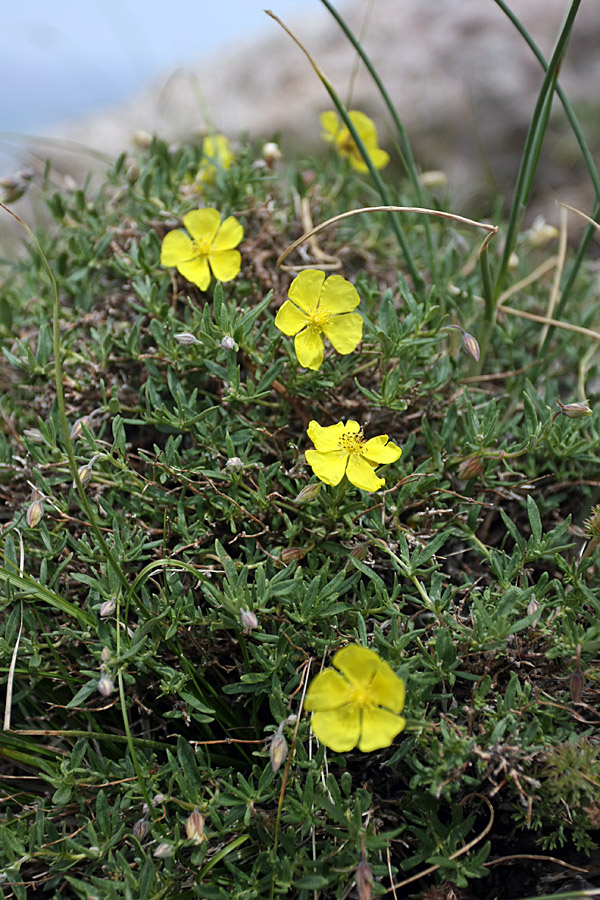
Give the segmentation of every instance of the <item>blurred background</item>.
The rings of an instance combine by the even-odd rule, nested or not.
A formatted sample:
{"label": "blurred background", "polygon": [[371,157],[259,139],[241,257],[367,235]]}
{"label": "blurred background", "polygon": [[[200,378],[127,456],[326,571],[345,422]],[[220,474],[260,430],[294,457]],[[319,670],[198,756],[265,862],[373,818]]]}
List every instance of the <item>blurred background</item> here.
{"label": "blurred background", "polygon": [[[114,107],[161,79],[166,80],[174,70],[185,68],[210,57],[212,61],[233,44],[255,40],[275,26],[263,11],[270,4],[255,0],[85,0],[53,0],[52,4],[37,0],[21,0],[4,6],[2,12],[3,48],[0,57],[0,130],[2,134],[0,174],[8,174],[15,155],[13,148],[22,145],[17,135],[42,135],[68,123]],[[305,14],[320,7],[319,0],[275,0],[280,15]]]}
{"label": "blurred background", "polygon": [[[55,182],[67,176],[80,184],[87,170],[133,148],[134,132],[144,131],[174,142],[198,139],[198,135],[216,130],[234,139],[244,132],[256,141],[279,140],[285,157],[300,149],[324,153],[318,117],[332,103],[300,48],[262,8],[268,5],[309,49],[347,104],[374,117],[394,162],[387,175],[400,181],[402,173],[392,128],[382,99],[338,24],[319,0],[52,0],[20,0],[2,9],[3,49],[0,59],[0,175],[11,175],[23,164],[40,172],[49,157]],[[333,0],[373,61],[410,136],[418,163],[425,169],[444,169],[451,187],[455,210],[489,215],[491,197],[511,195],[529,123],[543,76],[542,68],[521,36],[494,0]],[[594,154],[600,146],[600,1],[583,0],[561,72],[560,81],[575,108]],[[536,185],[552,209],[557,198],[588,209],[592,196],[589,180],[580,165],[580,152],[556,101]],[[509,0],[509,4],[548,59],[567,10],[569,0]]]}

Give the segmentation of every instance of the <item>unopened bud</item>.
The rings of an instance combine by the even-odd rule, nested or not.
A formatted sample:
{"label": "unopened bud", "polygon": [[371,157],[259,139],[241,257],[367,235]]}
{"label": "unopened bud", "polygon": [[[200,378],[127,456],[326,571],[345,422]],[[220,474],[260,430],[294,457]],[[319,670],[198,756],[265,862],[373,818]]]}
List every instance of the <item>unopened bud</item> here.
{"label": "unopened bud", "polygon": [[204,839],[204,826],[205,822],[204,818],[196,807],[189,816],[186,822],[186,831],[188,839],[196,844],[200,844]]}
{"label": "unopened bud", "polygon": [[279,145],[275,142],[268,142],[263,145],[262,152],[262,156],[268,167],[273,168],[276,162],[282,159],[282,153]]}
{"label": "unopened bud", "polygon": [[5,203],[11,203],[21,198],[25,192],[27,185],[19,179],[14,177],[5,177],[0,179],[0,187],[2,190],[2,201]]}
{"label": "unopened bud", "polygon": [[481,459],[478,457],[471,457],[462,461],[458,468],[457,475],[462,480],[469,480],[472,478],[479,477],[483,474],[484,468]]}
{"label": "unopened bud", "polygon": [[533,615],[539,608],[539,604],[536,598],[534,596],[530,601],[527,607],[527,615]]}
{"label": "unopened bud", "polygon": [[133,135],[133,141],[136,146],[141,149],[148,149],[152,141],[152,137],[148,132],[141,130],[136,130]]}
{"label": "unopened bud", "polygon": [[581,700],[585,679],[581,669],[576,669],[570,677],[570,695],[573,702],[578,702]]}
{"label": "unopened bud", "polygon": [[244,630],[251,631],[258,628],[258,621],[256,616],[254,612],[250,610],[244,609],[240,611],[240,619],[242,626]]}
{"label": "unopened bud", "polygon": [[371,868],[365,858],[359,864],[356,871],[356,886],[359,900],[371,900],[372,894],[373,877]]}
{"label": "unopened bud", "polygon": [[133,834],[136,839],[141,842],[148,832],[149,828],[149,819],[145,816],[135,822],[133,829]]}
{"label": "unopened bud", "polygon": [[512,252],[509,257],[508,264],[508,269],[513,270],[517,268],[519,264],[519,259],[518,255],[514,252]]}
{"label": "unopened bud", "polygon": [[559,236],[559,232],[556,227],[547,223],[543,216],[537,216],[529,229],[524,233],[523,237],[532,249],[537,249],[542,247],[552,240]]}
{"label": "unopened bud", "polygon": [[302,489],[295,498],[294,501],[297,504],[302,504],[310,502],[318,496],[321,490],[322,484],[320,481],[315,483],[309,484]]}
{"label": "unopened bud", "polygon": [[163,842],[159,844],[153,852],[153,856],[158,859],[167,859],[172,855],[173,849],[172,845]]}
{"label": "unopened bud", "polygon": [[23,436],[34,443],[44,443],[44,437],[41,431],[37,428],[27,428],[23,430]]}
{"label": "unopened bud", "polygon": [[29,182],[35,177],[36,173],[35,169],[31,167],[27,167],[17,172],[17,178],[21,180]]}
{"label": "unopened bud", "polygon": [[288,752],[288,745],[283,733],[284,721],[279,726],[278,730],[271,740],[269,748],[269,756],[273,772],[276,773],[286,759]]}
{"label": "unopened bud", "polygon": [[367,556],[368,548],[368,543],[360,543],[355,546],[351,551],[350,556],[354,558],[359,560],[363,560]]}
{"label": "unopened bud", "polygon": [[570,418],[583,418],[592,415],[592,411],[587,402],[588,401],[570,403],[565,405],[557,400],[561,413]]}
{"label": "unopened bud", "polygon": [[199,344],[200,342],[192,333],[186,332],[182,332],[180,333],[174,334],[174,339],[179,343],[184,345],[188,345]]}
{"label": "unopened bud", "polygon": [[425,171],[420,174],[418,178],[420,184],[429,189],[440,187],[443,187],[447,184],[448,178],[446,173],[440,170],[431,170],[429,171]]}
{"label": "unopened bud", "polygon": [[73,441],[81,436],[83,431],[83,426],[89,427],[91,420],[91,416],[87,415],[77,419],[73,426],[70,433],[70,439]]}
{"label": "unopened bud", "polygon": [[131,185],[135,184],[139,177],[139,167],[135,159],[130,165],[127,170],[126,174],[126,178],[127,182]]}
{"label": "unopened bud", "polygon": [[101,660],[102,666],[105,666],[112,661],[112,652],[109,647],[103,646],[101,653]]}
{"label": "unopened bud", "polygon": [[100,694],[105,697],[109,697],[113,693],[115,686],[113,680],[106,675],[103,675],[99,680],[97,684],[97,689]]}
{"label": "unopened bud", "polygon": [[232,337],[226,334],[221,341],[221,348],[227,351],[238,349],[236,343]]}
{"label": "unopened bud", "polygon": [[297,547],[290,547],[282,550],[279,556],[280,561],[285,565],[287,565],[291,562],[303,559],[307,551]]}
{"label": "unopened bud", "polygon": [[479,361],[480,355],[479,345],[475,337],[467,332],[463,332],[462,343],[463,349],[477,362]]}
{"label": "unopened bud", "polygon": [[244,464],[242,460],[238,457],[231,457],[226,461],[225,468],[230,469],[239,469],[243,468]]}
{"label": "unopened bud", "polygon": [[163,793],[157,793],[152,799],[151,803],[153,808],[156,808],[164,803],[167,798]]}
{"label": "unopened bud", "polygon": [[30,503],[26,513],[26,523],[31,528],[35,528],[43,516],[43,507],[41,499],[37,499]]}
{"label": "unopened bud", "polygon": [[[88,463],[79,467],[78,471],[78,475],[81,482],[84,487],[88,484],[91,479],[92,472],[92,468],[96,460],[99,458],[100,454],[96,454]],[[76,487],[76,482],[74,479],[73,487]]]}
{"label": "unopened bud", "polygon": [[110,616],[115,611],[116,607],[115,600],[111,598],[107,600],[101,605],[100,612],[100,617],[104,618]]}

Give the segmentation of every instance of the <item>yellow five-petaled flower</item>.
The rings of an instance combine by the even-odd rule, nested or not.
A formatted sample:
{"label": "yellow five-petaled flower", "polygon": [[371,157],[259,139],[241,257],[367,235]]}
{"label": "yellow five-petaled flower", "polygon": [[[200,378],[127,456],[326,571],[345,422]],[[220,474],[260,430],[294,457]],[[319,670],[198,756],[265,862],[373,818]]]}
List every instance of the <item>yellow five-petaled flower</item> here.
{"label": "yellow five-petaled flower", "polygon": [[[367,173],[369,170],[358,148],[347,127],[341,123],[337,114],[332,111],[323,113],[320,117],[321,124],[323,128],[322,136],[325,141],[334,145],[340,156],[347,158],[354,169],[362,173]],[[358,133],[371,160],[376,169],[383,169],[389,162],[390,158],[387,152],[379,148],[376,127],[373,121],[363,113],[355,110],[350,110],[349,116]]]}
{"label": "yellow five-petaled flower", "polygon": [[360,298],[354,286],[339,275],[333,275],[325,279],[325,273],[320,270],[309,269],[301,272],[293,281],[288,292],[289,299],[284,302],[276,315],[275,324],[284,334],[295,337],[294,346],[300,366],[316,370],[322,365],[324,351],[323,334],[327,337],[337,352],[343,355],[348,354],[355,350],[362,337],[363,321],[359,313],[352,312],[360,302]]}
{"label": "yellow five-petaled flower", "polygon": [[396,462],[402,454],[401,448],[388,439],[388,435],[380,435],[365,441],[363,430],[355,420],[324,427],[313,420],[309,423],[307,433],[316,448],[305,452],[306,460],[319,480],[330,485],[338,485],[345,475],[352,484],[363,490],[372,492],[377,490],[385,484],[385,479],[377,476],[374,470],[374,466]]}
{"label": "yellow five-petaled flower", "polygon": [[204,291],[208,288],[211,278],[211,269],[216,279],[225,282],[233,280],[240,273],[241,263],[241,254],[235,249],[243,237],[243,227],[232,215],[221,223],[221,216],[216,209],[206,208],[189,212],[184,217],[184,224],[189,234],[179,230],[170,231],[163,240],[161,251],[161,264],[168,267],[174,266],[188,280]]}
{"label": "yellow five-petaled flower", "polygon": [[336,653],[332,661],[338,672],[333,669],[327,669],[318,674],[309,686],[305,701],[305,708],[313,713],[311,725],[314,733],[320,742],[336,752],[347,752],[357,745],[360,751],[369,752],[389,746],[405,726],[406,720],[398,714],[403,710],[405,699],[405,686],[403,681],[377,653],[354,643],[347,646]]}

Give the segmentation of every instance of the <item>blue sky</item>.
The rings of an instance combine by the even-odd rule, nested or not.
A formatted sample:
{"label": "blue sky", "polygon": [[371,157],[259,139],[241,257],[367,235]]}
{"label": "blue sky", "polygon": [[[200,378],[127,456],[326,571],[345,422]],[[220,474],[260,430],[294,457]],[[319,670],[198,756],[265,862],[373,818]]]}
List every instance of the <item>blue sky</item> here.
{"label": "blue sky", "polygon": [[282,16],[322,8],[319,0],[182,0],[54,0],[20,0],[3,6],[2,13],[3,46],[0,56],[0,132],[43,133],[44,127],[63,120],[78,117],[117,103],[143,87],[159,74],[217,52],[226,44],[270,31],[275,27],[262,10],[268,6]]}

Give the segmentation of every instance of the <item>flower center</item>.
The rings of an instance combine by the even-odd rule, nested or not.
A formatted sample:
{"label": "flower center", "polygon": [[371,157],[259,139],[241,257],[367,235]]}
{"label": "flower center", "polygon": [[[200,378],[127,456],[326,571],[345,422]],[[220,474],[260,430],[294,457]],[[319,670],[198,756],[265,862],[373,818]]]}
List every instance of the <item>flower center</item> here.
{"label": "flower center", "polygon": [[197,257],[207,257],[209,254],[211,248],[212,242],[210,238],[204,237],[206,238],[197,239],[192,241],[194,256]]}
{"label": "flower center", "polygon": [[352,700],[352,704],[362,709],[362,708],[373,705],[370,699],[368,690],[364,688],[355,688],[353,693]]}
{"label": "flower center", "polygon": [[318,308],[311,313],[310,312],[309,321],[310,319],[309,326],[319,332],[323,331],[330,321],[332,317],[331,313],[325,309]]}
{"label": "flower center", "polygon": [[340,448],[349,453],[361,453],[364,443],[364,432],[362,428],[357,432],[349,434],[344,434],[340,437],[339,442]]}

